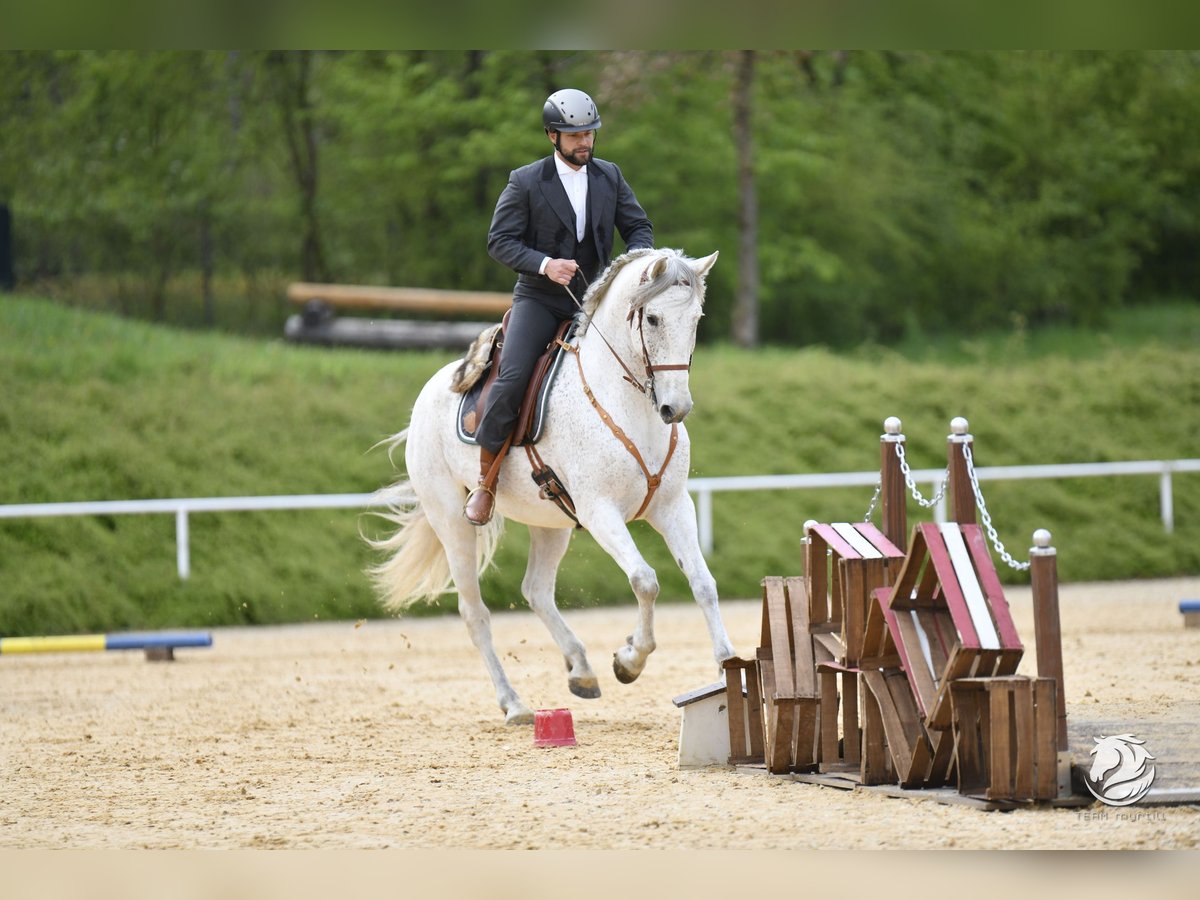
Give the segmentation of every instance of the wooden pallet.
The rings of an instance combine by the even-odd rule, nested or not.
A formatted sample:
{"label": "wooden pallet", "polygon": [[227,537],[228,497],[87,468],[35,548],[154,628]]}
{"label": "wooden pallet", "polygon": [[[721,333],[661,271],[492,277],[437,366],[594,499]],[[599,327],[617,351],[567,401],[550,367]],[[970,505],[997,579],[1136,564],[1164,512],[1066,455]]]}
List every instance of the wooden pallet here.
{"label": "wooden pallet", "polygon": [[992,800],[1053,800],[1059,794],[1056,713],[1056,687],[1053,679],[1011,676],[961,679],[954,681],[950,690],[959,792]]}
{"label": "wooden pallet", "polygon": [[728,722],[730,737],[730,751],[729,764],[736,766],[760,764],[764,761],[762,712],[757,661],[734,657],[723,661],[728,709]]}
{"label": "wooden pallet", "polygon": [[869,597],[876,588],[890,584],[903,563],[904,554],[870,522],[815,524],[808,529],[805,553],[805,583],[809,600],[809,620],[815,629],[823,624],[840,634],[845,648],[845,657],[837,662],[855,666],[861,658]]}
{"label": "wooden pallet", "polygon": [[802,578],[769,576],[762,581],[763,601],[761,639],[757,654],[765,733],[764,752],[768,770],[777,773],[814,768],[817,763],[817,729],[819,702],[813,653],[813,644],[808,622],[809,606]]}
{"label": "wooden pallet", "polygon": [[1012,675],[1024,653],[980,526],[924,523],[913,527],[908,556],[888,596],[880,608],[910,684],[924,725],[931,730],[947,730],[951,723],[950,684],[962,678]]}

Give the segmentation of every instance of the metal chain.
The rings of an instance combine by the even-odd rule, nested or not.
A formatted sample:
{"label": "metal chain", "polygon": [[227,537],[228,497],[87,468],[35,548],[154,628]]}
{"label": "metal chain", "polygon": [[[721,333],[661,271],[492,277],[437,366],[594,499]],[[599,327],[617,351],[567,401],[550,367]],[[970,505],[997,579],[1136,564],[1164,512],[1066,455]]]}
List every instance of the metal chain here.
{"label": "metal chain", "polygon": [[962,447],[970,482],[982,522],[997,553],[1003,561],[1015,570],[1024,571],[1030,568],[1030,562],[1018,562],[1006,550],[999,538],[988,511],[980,488],[969,443],[964,443]]}
{"label": "metal chain", "polygon": [[875,484],[874,493],[869,504],[868,508],[861,521],[864,522],[870,522],[874,511],[876,507],[881,494],[881,480]]}
{"label": "metal chain", "polygon": [[917,487],[912,477],[910,468],[905,455],[903,442],[896,442],[896,450],[900,463],[901,470],[905,478],[906,483],[913,497],[919,505],[925,508],[930,508],[938,504],[944,496],[949,478],[949,468],[948,466],[934,495],[931,499],[926,500]]}

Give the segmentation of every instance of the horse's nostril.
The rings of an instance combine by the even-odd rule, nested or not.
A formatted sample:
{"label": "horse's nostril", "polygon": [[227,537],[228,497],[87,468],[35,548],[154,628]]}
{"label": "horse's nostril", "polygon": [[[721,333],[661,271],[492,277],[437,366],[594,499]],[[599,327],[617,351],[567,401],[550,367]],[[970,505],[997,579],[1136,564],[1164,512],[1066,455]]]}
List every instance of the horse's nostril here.
{"label": "horse's nostril", "polygon": [[670,422],[674,419],[675,411],[670,405],[663,405],[660,409],[660,415],[664,422]]}

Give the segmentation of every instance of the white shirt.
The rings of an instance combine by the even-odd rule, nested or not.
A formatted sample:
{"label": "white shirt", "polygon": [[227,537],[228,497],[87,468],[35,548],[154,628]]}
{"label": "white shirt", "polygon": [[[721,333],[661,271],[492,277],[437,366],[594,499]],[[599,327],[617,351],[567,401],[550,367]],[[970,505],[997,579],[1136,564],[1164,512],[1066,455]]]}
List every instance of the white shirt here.
{"label": "white shirt", "polygon": [[[584,236],[587,210],[588,178],[586,165],[576,170],[566,163],[556,152],[554,158],[558,174],[576,217],[576,240],[582,240]],[[539,267],[539,274],[543,274],[551,257],[546,256]]]}

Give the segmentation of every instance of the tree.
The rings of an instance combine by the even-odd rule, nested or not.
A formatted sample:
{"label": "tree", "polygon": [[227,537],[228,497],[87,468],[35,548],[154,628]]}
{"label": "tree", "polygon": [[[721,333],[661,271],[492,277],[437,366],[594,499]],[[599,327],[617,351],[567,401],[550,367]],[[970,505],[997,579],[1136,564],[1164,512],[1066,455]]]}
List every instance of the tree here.
{"label": "tree", "polygon": [[758,207],[753,154],[754,146],[752,116],[752,100],[756,51],[744,50],[738,54],[737,69],[732,100],[734,137],[737,150],[737,176],[739,201],[738,224],[739,247],[737,288],[733,321],[732,337],[735,343],[744,347],[756,347],[759,337]]}
{"label": "tree", "polygon": [[299,50],[295,51],[273,51],[268,54],[265,73],[269,95],[275,108],[299,197],[299,214],[301,230],[300,271],[305,281],[328,281],[328,273],[322,243],[318,204],[320,142],[313,96],[313,66],[315,51]]}

